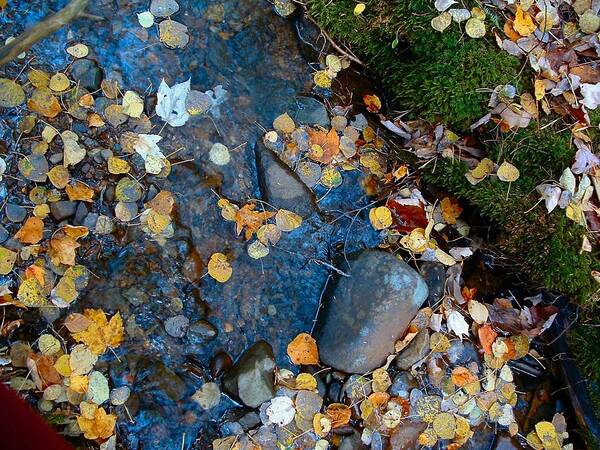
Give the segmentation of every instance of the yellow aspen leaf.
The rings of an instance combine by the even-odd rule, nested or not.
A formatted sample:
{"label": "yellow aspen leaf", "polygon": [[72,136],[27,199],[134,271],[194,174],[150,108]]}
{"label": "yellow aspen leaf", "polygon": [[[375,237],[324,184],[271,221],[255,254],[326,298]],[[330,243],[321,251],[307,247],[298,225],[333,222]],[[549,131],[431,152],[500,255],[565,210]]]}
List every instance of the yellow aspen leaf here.
{"label": "yellow aspen leaf", "polygon": [[289,210],[281,209],[277,211],[275,216],[276,226],[279,230],[284,232],[288,232],[292,231],[300,226],[302,222],[302,217]]}
{"label": "yellow aspen leaf", "polygon": [[233,204],[228,200],[224,198],[219,199],[217,204],[221,210],[221,215],[225,220],[232,221],[236,221],[236,215],[239,210],[238,206]]}
{"label": "yellow aspen leaf", "polygon": [[70,85],[70,81],[66,75],[62,73],[55,73],[50,79],[49,84],[49,88],[53,91],[58,92],[62,92],[68,89]]}
{"label": "yellow aspen leaf", "polygon": [[309,365],[318,364],[319,360],[319,355],[317,345],[315,339],[307,333],[300,333],[287,345],[287,353],[293,363],[299,365]]}
{"label": "yellow aspen leaf", "polygon": [[364,3],[357,3],[353,11],[353,13],[355,16],[359,16],[360,15],[364,12],[366,8],[366,4]]}
{"label": "yellow aspen leaf", "polygon": [[433,447],[436,445],[437,441],[437,436],[435,432],[432,428],[428,428],[418,436],[418,443],[423,446],[428,447]]}
{"label": "yellow aspen leaf", "polygon": [[143,101],[139,95],[133,91],[130,90],[125,92],[122,103],[123,113],[131,117],[136,118],[140,118],[144,108],[144,104]]}
{"label": "yellow aspen leaf", "polygon": [[381,206],[373,208],[369,211],[369,219],[374,229],[378,230],[382,230],[388,228],[392,225],[392,217],[391,210],[385,206]]}
{"label": "yellow aspen leaf", "polygon": [[81,416],[77,417],[77,422],[86,439],[94,440],[99,439],[107,439],[114,434],[116,420],[116,416],[112,414],[107,414],[105,410],[101,407],[97,406],[92,419]]}
{"label": "yellow aspen leaf", "polygon": [[54,364],[54,367],[61,376],[65,377],[69,377],[71,374],[71,370],[69,361],[70,357],[68,354],[64,354],[59,357]]}
{"label": "yellow aspen leaf", "polygon": [[89,49],[85,44],[79,43],[69,47],[66,49],[67,53],[76,58],[85,58],[89,53]]}
{"label": "yellow aspen leaf", "polygon": [[26,268],[24,275],[25,279],[34,278],[38,281],[41,287],[45,287],[45,268],[37,265],[33,264]]}
{"label": "yellow aspen leaf", "polygon": [[368,111],[374,113],[376,113],[381,109],[382,105],[381,101],[377,95],[371,94],[366,94],[364,95],[363,96],[363,100]]}
{"label": "yellow aspen leaf", "polygon": [[468,36],[475,39],[484,37],[486,33],[486,29],[485,22],[481,20],[474,17],[471,17],[467,22],[465,26],[465,30]]}
{"label": "yellow aspen leaf", "polygon": [[118,157],[111,156],[113,157],[109,157],[107,164],[108,164],[108,169],[109,173],[114,174],[123,174],[128,173],[131,169],[130,164],[125,160]]}
{"label": "yellow aspen leaf", "polygon": [[99,128],[104,126],[105,124],[104,120],[102,118],[99,114],[95,113],[90,113],[88,116],[88,126],[91,127]]}
{"label": "yellow aspen leaf", "polygon": [[332,82],[332,78],[331,78],[326,70],[320,70],[315,72],[313,79],[315,83],[318,87],[326,89],[331,88]]}
{"label": "yellow aspen leaf", "polygon": [[73,374],[70,376],[70,380],[69,388],[78,393],[83,394],[87,392],[89,384],[89,379],[87,375],[81,375]]}
{"label": "yellow aspen leaf", "polygon": [[24,280],[19,287],[17,297],[25,306],[32,307],[38,307],[43,306],[46,302],[46,298],[42,287],[36,278],[30,278]]}
{"label": "yellow aspen leaf", "polygon": [[147,220],[147,226],[153,233],[158,234],[165,230],[167,226],[171,223],[171,218],[167,215],[161,214],[152,209],[148,211]]}
{"label": "yellow aspen leaf", "polygon": [[48,173],[48,177],[53,186],[59,189],[64,189],[68,185],[70,178],[70,174],[67,168],[62,165],[57,165],[51,169]]}
{"label": "yellow aspen leaf", "polygon": [[42,220],[37,217],[31,217],[27,219],[27,220],[15,235],[14,237],[22,243],[25,244],[36,244],[42,239],[43,233],[43,229],[44,225]]}
{"label": "yellow aspen leaf", "polygon": [[560,450],[561,446],[559,442],[557,433],[556,429],[552,423],[545,421],[541,421],[543,422],[538,422],[535,426],[536,433],[542,443],[545,450]]}
{"label": "yellow aspen leaf", "polygon": [[55,118],[62,110],[57,98],[53,94],[51,90],[45,87],[41,87],[36,89],[33,93],[27,104],[29,109],[42,115],[49,118]]}
{"label": "yellow aspen leaf", "polygon": [[455,435],[456,431],[456,421],[454,415],[446,412],[442,412],[437,415],[434,419],[432,425],[433,429],[437,436],[441,439],[453,439]]}
{"label": "yellow aspen leaf", "polygon": [[208,273],[212,278],[221,283],[225,283],[229,280],[231,276],[233,271],[228,259],[227,256],[221,253],[212,254],[208,263]]}
{"label": "yellow aspen leaf", "polygon": [[332,422],[330,418],[325,415],[321,413],[317,413],[313,418],[313,427],[316,434],[320,437],[325,437],[331,431],[332,427]]}
{"label": "yellow aspen leaf", "polygon": [[526,37],[530,35],[534,32],[537,27],[533,20],[532,16],[528,12],[524,11],[519,7],[517,7],[514,20],[513,25],[514,30],[522,36]]}
{"label": "yellow aspen leaf", "polygon": [[96,355],[101,355],[109,348],[116,348],[122,343],[124,335],[122,318],[118,311],[109,321],[102,309],[86,309],[83,314],[91,321],[89,325],[85,330],[71,334],[76,341],[86,344],[91,352]]}
{"label": "yellow aspen leaf", "polygon": [[296,377],[295,384],[295,388],[298,390],[315,390],[317,387],[317,382],[314,376],[310,374],[306,373],[301,373]]}
{"label": "yellow aspen leaf", "polygon": [[509,182],[514,182],[519,178],[520,174],[519,170],[515,166],[505,160],[499,167],[497,171],[497,175],[500,181]]}
{"label": "yellow aspen leaf", "polygon": [[17,258],[17,253],[10,250],[4,247],[0,247],[0,274],[5,275],[11,272],[13,268]]}

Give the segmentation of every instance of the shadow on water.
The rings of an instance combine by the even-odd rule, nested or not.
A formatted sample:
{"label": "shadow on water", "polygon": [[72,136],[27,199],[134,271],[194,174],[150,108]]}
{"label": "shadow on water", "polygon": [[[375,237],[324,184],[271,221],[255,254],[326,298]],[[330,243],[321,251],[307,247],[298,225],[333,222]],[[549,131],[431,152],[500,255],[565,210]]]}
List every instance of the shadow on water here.
{"label": "shadow on water", "polygon": [[[223,2],[179,0],[181,10],[172,18],[188,26],[192,42],[182,50],[170,50],[159,42],[155,26],[145,40],[135,14],[148,9],[149,1],[103,1],[91,2],[88,13],[104,17],[104,21],[80,20],[33,47],[33,66],[62,71],[71,61],[64,50],[67,45],[81,41],[91,48],[90,58],[97,60],[106,78],[118,79],[122,88],[154,93],[163,77],[170,85],[191,78],[193,89],[206,90],[221,84],[228,94],[226,101],[210,116],[190,120],[183,128],[166,128],[162,133],[165,153],[177,150],[176,160],[183,162],[174,166],[171,177],[156,188],[170,190],[176,195],[178,224],[175,235],[164,247],[138,236],[132,227],[122,239],[126,247],[108,246],[88,266],[97,275],[77,307],[98,307],[110,311],[120,310],[126,324],[127,341],[106,360],[115,386],[130,385],[133,393],[119,427],[130,448],[188,449],[198,437],[205,446],[216,436],[216,421],[234,403],[226,399],[209,412],[202,411],[189,397],[208,378],[210,358],[222,350],[235,357],[256,340],[264,339],[272,345],[279,364],[286,366],[285,346],[297,333],[311,329],[328,272],[317,260],[330,260],[331,249],[346,241],[345,251],[376,244],[376,235],[360,220],[343,217],[332,225],[316,213],[298,229],[284,235],[268,257],[256,261],[248,256],[244,237],[236,237],[233,224],[224,221],[216,204],[219,195],[239,203],[260,197],[254,151],[255,143],[275,117],[286,110],[295,96],[311,89],[311,68],[301,53],[293,24],[275,15],[266,0],[228,1]],[[65,5],[66,1],[35,1],[0,19],[2,36],[14,35]],[[324,193],[323,210],[348,211],[367,204],[355,175],[349,175],[338,192]],[[233,277],[223,285],[205,276],[205,264],[213,252],[225,252],[233,263]],[[208,151],[215,141],[236,149],[228,166],[218,167],[208,161]],[[165,332],[164,320],[180,314],[190,319],[190,331],[182,338],[171,337]]]}

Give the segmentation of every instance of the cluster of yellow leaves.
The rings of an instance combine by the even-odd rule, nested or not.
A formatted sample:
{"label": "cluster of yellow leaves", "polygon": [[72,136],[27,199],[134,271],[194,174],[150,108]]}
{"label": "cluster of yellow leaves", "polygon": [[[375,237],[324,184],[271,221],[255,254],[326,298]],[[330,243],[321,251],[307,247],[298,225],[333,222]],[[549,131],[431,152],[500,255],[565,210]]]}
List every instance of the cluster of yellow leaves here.
{"label": "cluster of yellow leaves", "polygon": [[108,439],[114,432],[116,421],[116,416],[112,414],[107,414],[104,408],[92,403],[82,402],[81,408],[82,414],[77,417],[77,422],[86,439],[94,440],[99,439]]}
{"label": "cluster of yellow leaves", "polygon": [[108,348],[117,348],[123,341],[123,322],[120,313],[116,313],[109,321],[106,316],[105,312],[99,309],[86,309],[83,314],[89,321],[89,325],[84,329],[71,335],[76,341],[84,343],[94,354],[99,355],[103,354]]}

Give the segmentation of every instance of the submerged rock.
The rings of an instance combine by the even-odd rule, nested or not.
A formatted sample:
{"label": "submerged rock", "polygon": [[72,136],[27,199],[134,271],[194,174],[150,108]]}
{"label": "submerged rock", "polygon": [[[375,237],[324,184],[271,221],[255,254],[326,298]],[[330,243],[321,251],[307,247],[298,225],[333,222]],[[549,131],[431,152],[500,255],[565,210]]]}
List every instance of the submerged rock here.
{"label": "submerged rock", "polygon": [[278,156],[259,142],[256,145],[256,156],[260,187],[267,201],[276,207],[286,209],[294,212],[305,218],[309,216],[318,209],[312,192],[286,164],[282,162]]}
{"label": "submerged rock", "polygon": [[429,293],[427,301],[428,305],[433,306],[441,298],[444,291],[446,276],[446,271],[443,264],[437,262],[425,261],[420,267],[420,272],[424,279],[428,287]]}
{"label": "submerged rock", "polygon": [[402,350],[396,358],[396,363],[397,367],[403,370],[409,370],[415,364],[424,358],[429,352],[429,331],[426,329],[419,332],[416,337],[412,340],[406,348]]}
{"label": "submerged rock", "polygon": [[223,383],[224,391],[229,395],[239,400],[247,406],[255,408],[274,397],[275,393],[274,386],[274,377],[275,361],[273,351],[270,345],[264,341],[259,341],[245,351],[230,371],[226,373],[223,379]]}
{"label": "submerged rock", "polygon": [[427,424],[421,421],[414,421],[411,420],[403,422],[402,426],[398,427],[390,437],[390,441],[389,450],[417,450],[423,448],[418,442],[419,435],[427,428]]}
{"label": "submerged rock", "polygon": [[350,269],[341,261],[336,264],[348,273],[350,277],[338,276],[328,285],[324,298],[324,309],[319,313],[315,336],[317,340],[322,363],[349,373],[365,373],[384,364],[387,356],[394,352],[394,343],[403,333],[427,297],[428,289],[422,277],[406,263],[389,253],[376,250],[367,250],[349,256]]}
{"label": "submerged rock", "polygon": [[102,70],[95,61],[88,59],[78,59],[72,63],[70,74],[74,81],[79,83],[79,86],[91,92],[99,90],[103,77]]}
{"label": "submerged rock", "polygon": [[330,119],[326,108],[324,104],[318,100],[312,97],[297,96],[293,98],[288,107],[288,113],[297,124],[314,125],[319,125],[326,128],[330,128]]}

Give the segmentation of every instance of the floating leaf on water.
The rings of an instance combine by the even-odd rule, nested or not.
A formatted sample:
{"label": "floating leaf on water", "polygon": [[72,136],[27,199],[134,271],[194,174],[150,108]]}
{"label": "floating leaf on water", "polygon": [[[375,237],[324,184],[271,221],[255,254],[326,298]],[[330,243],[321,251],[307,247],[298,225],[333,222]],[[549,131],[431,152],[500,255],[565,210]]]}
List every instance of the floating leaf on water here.
{"label": "floating leaf on water", "polygon": [[75,58],[85,58],[89,53],[89,48],[85,44],[79,43],[72,46],[71,46],[66,49],[67,53],[74,57]]}
{"label": "floating leaf on water", "polygon": [[97,408],[94,413],[93,418],[87,418],[83,416],[77,416],[77,423],[81,431],[83,432],[86,439],[94,440],[99,439],[107,439],[113,435],[116,422],[116,416],[112,414],[107,414],[104,409],[95,405]]}
{"label": "floating leaf on water", "polygon": [[465,30],[468,36],[472,38],[481,38],[485,36],[486,32],[486,26],[484,21],[474,17],[472,17],[466,21]]}
{"label": "floating leaf on water", "polygon": [[150,7],[150,12],[156,17],[167,17],[173,15],[179,11],[179,4],[174,0],[152,0]]}
{"label": "floating leaf on water", "polygon": [[276,226],[279,230],[285,232],[289,232],[294,230],[300,226],[302,222],[302,217],[295,213],[291,211],[283,209],[277,211],[275,216]]}
{"label": "floating leaf on water", "polygon": [[140,118],[144,108],[144,104],[142,98],[138,94],[130,90],[125,92],[122,102],[123,113],[131,117],[136,118]]}
{"label": "floating leaf on water", "polygon": [[70,85],[70,81],[67,76],[63,73],[55,73],[50,79],[49,84],[49,88],[53,91],[58,92],[62,92],[68,89]]}
{"label": "floating leaf on water", "polygon": [[175,21],[168,19],[161,22],[159,26],[160,41],[170,48],[184,48],[189,43],[190,37],[188,33],[188,29],[185,25]]}
{"label": "floating leaf on water", "polygon": [[281,232],[279,228],[274,224],[264,224],[257,230],[256,235],[259,241],[266,245],[275,245],[280,240],[281,236]]}
{"label": "floating leaf on water", "polygon": [[182,126],[188,121],[190,116],[186,107],[186,100],[191,88],[191,79],[181,83],[169,87],[163,78],[159,87],[157,94],[157,100],[156,111],[157,115],[171,126],[176,127]]}
{"label": "floating leaf on water", "polygon": [[309,161],[301,161],[296,168],[296,172],[301,180],[310,188],[316,185],[321,177],[321,167],[319,164]]}
{"label": "floating leaf on water", "polygon": [[435,17],[431,20],[431,27],[435,30],[439,32],[443,32],[447,28],[449,27],[452,21],[452,16],[448,12],[444,12],[439,15]]}
{"label": "floating leaf on water", "polygon": [[228,148],[224,145],[220,143],[214,143],[209,152],[209,158],[215,165],[222,166],[227,165],[230,161],[230,153]]}
{"label": "floating leaf on water", "polygon": [[84,343],[94,355],[101,355],[109,348],[117,348],[123,341],[124,335],[123,322],[120,314],[118,311],[109,321],[104,311],[100,309],[86,309],[83,314],[92,322],[85,330],[71,334],[74,340]]}
{"label": "floating leaf on water", "polygon": [[322,172],[320,180],[320,183],[327,188],[331,188],[330,189],[339,187],[343,183],[342,177],[340,173],[336,168],[332,166],[327,166]]}
{"label": "floating leaf on water", "polygon": [[248,247],[247,252],[250,257],[254,259],[260,259],[267,256],[269,253],[269,248],[257,239],[256,241],[252,242]]}
{"label": "floating leaf on water", "polygon": [[235,214],[236,230],[236,234],[239,235],[245,227],[245,237],[248,241],[252,236],[267,220],[275,215],[275,212],[262,211],[262,212],[254,210],[257,205],[250,203],[237,210]]}
{"label": "floating leaf on water", "polygon": [[160,191],[154,198],[145,204],[146,207],[151,209],[161,214],[166,215],[170,215],[174,207],[175,201],[171,192],[167,191]]}
{"label": "floating leaf on water", "polygon": [[233,270],[227,257],[227,256],[221,253],[212,254],[208,263],[208,273],[212,278],[221,283],[227,282],[230,278],[232,274]]}
{"label": "floating leaf on water", "polygon": [[318,364],[319,360],[319,355],[317,345],[315,339],[307,333],[300,333],[287,345],[287,353],[293,363],[297,365],[309,365]]}
{"label": "floating leaf on water", "polygon": [[192,116],[204,114],[210,110],[214,103],[212,97],[205,93],[200,91],[194,90],[190,90],[187,96],[186,101],[186,111]]}
{"label": "floating leaf on water", "polygon": [[385,206],[381,206],[372,208],[369,212],[369,219],[374,229],[378,230],[382,230],[391,227],[393,219],[392,218],[391,210]]}
{"label": "floating leaf on water", "polygon": [[517,180],[520,175],[519,170],[515,166],[505,160],[499,167],[497,171],[497,175],[500,180],[506,182],[513,182]]}
{"label": "floating leaf on water", "polygon": [[153,14],[149,11],[144,11],[146,12],[139,13],[137,14],[137,18],[140,25],[144,28],[151,28],[154,24],[154,20],[155,18]]}
{"label": "floating leaf on water", "polygon": [[12,80],[4,78],[0,78],[0,107],[7,108],[13,108],[18,106],[25,102],[25,92],[19,84]]}

